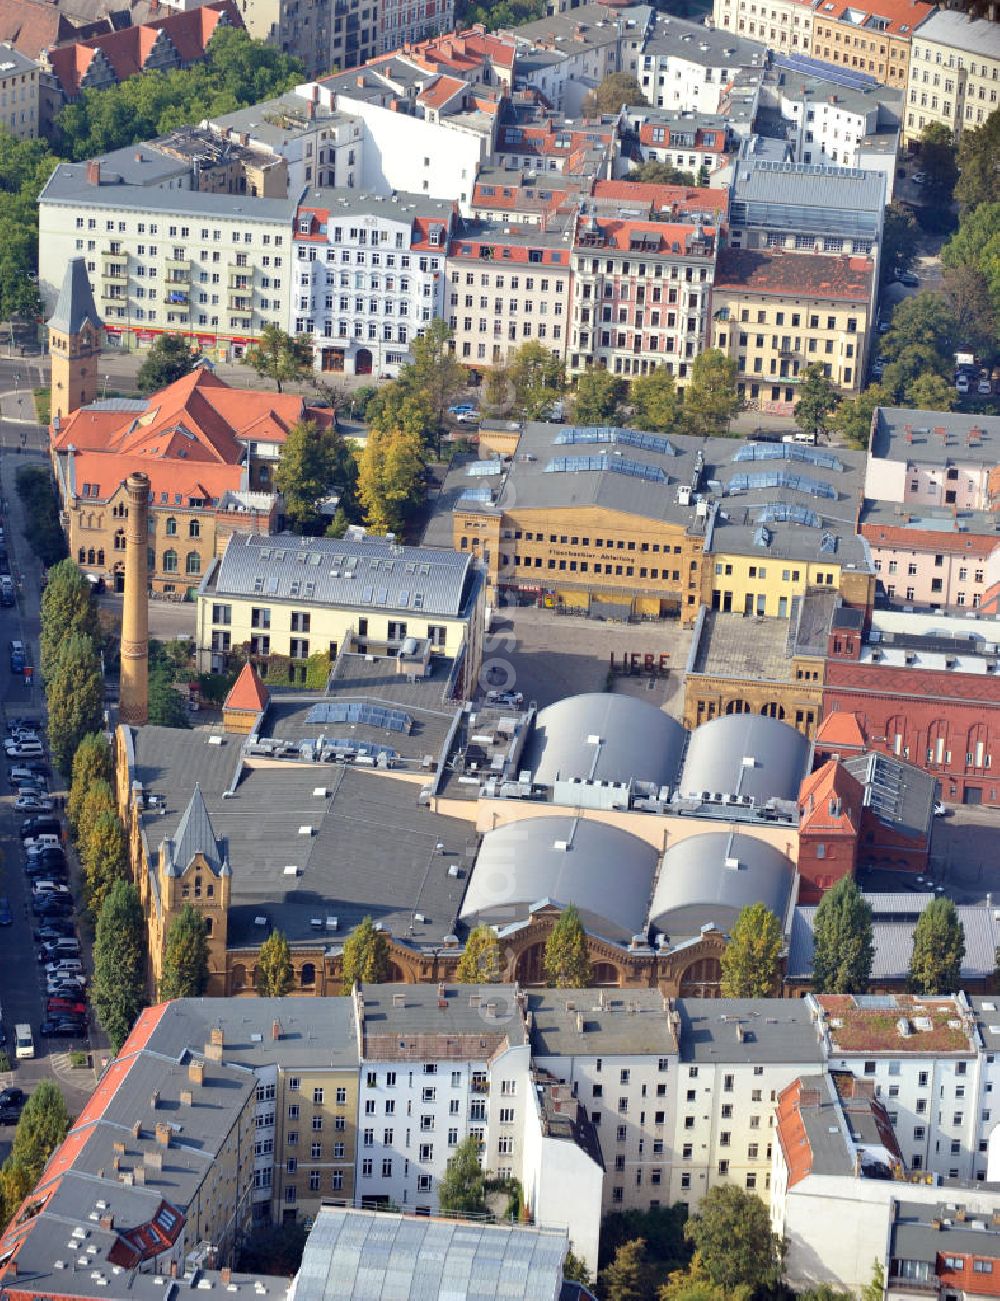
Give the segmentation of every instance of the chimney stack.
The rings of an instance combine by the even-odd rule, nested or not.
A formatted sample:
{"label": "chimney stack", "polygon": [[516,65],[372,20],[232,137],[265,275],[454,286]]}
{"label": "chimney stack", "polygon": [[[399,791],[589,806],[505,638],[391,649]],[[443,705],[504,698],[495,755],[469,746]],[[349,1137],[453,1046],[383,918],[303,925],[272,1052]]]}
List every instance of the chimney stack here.
{"label": "chimney stack", "polygon": [[188,1065],[188,1078],[191,1083],[199,1085],[203,1085],[204,1081],[204,1066],[202,1062],[197,1060],[191,1060]]}
{"label": "chimney stack", "polygon": [[164,1122],[158,1122],[155,1127],[155,1138],[158,1145],[165,1148],[170,1146],[170,1126]]}
{"label": "chimney stack", "polygon": [[281,1039],[282,1031],[280,1020],[274,1019],[272,1023],[272,1041],[278,1041]]}
{"label": "chimney stack", "polygon": [[120,652],[120,698],[119,715],[122,723],[144,725],[148,718],[148,515],[150,483],[147,475],[136,472],[129,475],[126,483],[129,511],[126,527],[125,581]]}
{"label": "chimney stack", "polygon": [[102,182],[101,171],[101,164],[100,160],[87,161],[85,174],[87,184],[94,186],[100,186]]}

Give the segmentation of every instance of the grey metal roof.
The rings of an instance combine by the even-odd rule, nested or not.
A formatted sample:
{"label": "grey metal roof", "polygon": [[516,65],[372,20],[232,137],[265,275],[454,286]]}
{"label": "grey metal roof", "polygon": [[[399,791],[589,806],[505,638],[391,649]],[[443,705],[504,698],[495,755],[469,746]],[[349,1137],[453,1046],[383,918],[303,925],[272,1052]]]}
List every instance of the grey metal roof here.
{"label": "grey metal roof", "polygon": [[[886,407],[878,407],[875,412],[870,454],[873,459],[887,459],[917,465],[975,464],[992,467],[1000,463],[1000,416]],[[975,441],[970,442],[970,431],[976,431]]]}
{"label": "grey metal roof", "polygon": [[398,221],[410,225],[416,217],[436,217],[449,222],[454,212],[454,202],[423,194],[404,191],[393,191],[391,195],[375,195],[354,189],[326,187],[307,190],[300,200],[300,206],[329,209],[331,220],[338,216],[369,216]]}
{"label": "grey metal roof", "polygon": [[457,1220],[445,1220],[322,1206],[313,1224],[296,1281],[296,1301],[332,1301],[349,1296],[355,1301],[425,1301],[430,1298],[518,1301],[557,1301],[562,1284],[562,1263],[569,1245],[566,1233]]}
{"label": "grey metal roof", "polygon": [[711,923],[726,931],[734,923],[742,907],[761,902],[773,913],[783,927],[794,877],[794,867],[780,851],[755,837],[735,833],[713,832],[702,835],[692,835],[668,848],[663,858],[650,909],[650,924],[674,940],[698,934],[703,926]]}
{"label": "grey metal roof", "polygon": [[460,914],[469,926],[484,921],[500,926],[527,918],[532,906],[545,900],[578,906],[586,930],[620,942],[643,932],[657,858],[656,849],[635,835],[593,820],[544,816],[514,822],[485,834]]}
{"label": "grey metal roof", "polygon": [[94,328],[99,328],[102,323],[95,305],[84,258],[73,257],[67,263],[62,283],[53,313],[48,322],[49,328],[71,335],[78,335],[88,321]]}
{"label": "grey metal roof", "polygon": [[432,1060],[452,1055],[450,1043],[457,1037],[470,1036],[496,1039],[499,1034],[513,1047],[527,1043],[527,1029],[518,1004],[516,984],[444,985],[443,994],[435,984],[365,983],[362,988],[363,1005],[362,1030],[364,1060],[381,1060],[381,1047],[390,1043],[403,1055],[404,1045],[396,1042],[401,1035],[407,1038],[406,1052],[414,1051],[420,1060]]}
{"label": "grey metal roof", "polygon": [[653,28],[642,50],[642,55],[676,59],[706,67],[730,69],[743,66],[764,68],[767,62],[768,50],[765,44],[739,36],[728,30],[706,28],[702,23],[685,20],[671,15],[658,14]]}
{"label": "grey metal roof", "polygon": [[[930,892],[892,894],[865,894],[873,909],[873,937],[874,953],[872,975],[874,980],[904,982],[908,977],[913,945],[913,931],[920,914],[936,896]],[[965,934],[965,950],[961,970],[963,980],[978,981],[991,975],[995,968],[995,957],[1000,937],[1000,927],[993,906],[986,904],[955,906]],[[813,963],[815,906],[797,906],[793,912],[787,971],[790,980],[807,980],[811,977]]]}
{"label": "grey metal roof", "polygon": [[[223,1031],[222,1059],[227,1064],[254,1068],[277,1063],[287,1070],[296,1068],[354,1066],[359,1060],[357,1027],[353,999],[349,996],[317,998],[254,998],[249,999],[195,998],[172,1000],[164,1009],[150,1035],[146,1050],[179,1061],[186,1049],[199,1058],[214,1029]],[[280,1024],[280,1038],[272,1037],[275,1020]]]}
{"label": "grey metal roof", "polygon": [[843,765],[864,787],[864,805],[871,808],[876,817],[890,829],[914,838],[929,838],[938,790],[938,779],[913,765],[891,756],[872,752],[846,758]]}
{"label": "grey metal roof", "polygon": [[215,596],[249,597],[256,595],[266,600],[360,608],[375,608],[432,616],[459,617],[465,610],[467,587],[473,568],[472,556],[451,550],[398,546],[380,538],[349,539],[303,538],[288,534],[273,537],[235,533],[230,539],[223,558],[204,585]]}
{"label": "grey metal roof", "polygon": [[810,745],[806,737],[786,723],[761,715],[746,713],[719,717],[703,724],[692,732],[678,788],[681,797],[700,798],[706,792],[711,795],[752,797],[757,807],[770,799],[796,800],[801,783],[808,770]]}
{"label": "grey metal roof", "polygon": [[565,988],[557,990],[533,990],[526,993],[527,1007],[532,1014],[531,1041],[534,1059],[583,1055],[592,1052],[610,1057],[627,1054],[664,1056],[678,1052],[678,1044],[669,1013],[669,1002],[655,989],[632,988],[618,990]]}
{"label": "grey metal roof", "polygon": [[87,183],[85,164],[62,163],[55,168],[39,199],[39,205],[51,204],[66,205],[88,209],[93,208],[209,217],[290,226],[297,205],[297,195],[283,199],[211,193],[197,190],[163,189],[121,183],[114,175],[104,176],[99,186]]}
{"label": "grey metal roof", "polygon": [[885,177],[881,171],[828,167],[802,163],[777,163],[751,159],[739,161],[734,184],[733,201],[750,203],[759,202],[770,205],[791,205],[816,211],[848,209],[875,214],[879,214],[884,203]]}
{"label": "grey metal roof", "polygon": [[679,723],[660,709],[634,697],[607,693],[586,693],[561,699],[538,712],[522,765],[532,772],[532,782],[550,787],[557,779],[625,783],[633,780],[669,786],[675,781],[687,733]]}
{"label": "grey metal roof", "polygon": [[961,12],[948,10],[939,10],[926,19],[914,33],[913,41],[932,41],[977,55],[1000,60],[1000,30],[996,23],[982,19],[974,19]]}
{"label": "grey metal roof", "polygon": [[216,837],[200,786],[196,783],[191,798],[172,838],[166,841],[169,864],[168,871],[170,875],[182,875],[197,854],[201,854],[214,872],[219,873],[223,868],[224,852]]}
{"label": "grey metal roof", "polygon": [[681,999],[674,1003],[681,1017],[680,1055],[683,1062],[717,1065],[728,1063],[821,1063],[825,1058],[808,1003],[802,999],[763,1000],[753,999]]}

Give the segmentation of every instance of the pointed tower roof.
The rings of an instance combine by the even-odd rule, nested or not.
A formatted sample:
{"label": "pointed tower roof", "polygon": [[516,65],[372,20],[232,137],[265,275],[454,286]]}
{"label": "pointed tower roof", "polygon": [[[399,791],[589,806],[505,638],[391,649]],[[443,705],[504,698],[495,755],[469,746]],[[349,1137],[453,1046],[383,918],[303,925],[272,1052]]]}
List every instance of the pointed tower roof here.
{"label": "pointed tower roof", "polygon": [[223,845],[216,837],[200,786],[196,783],[192,796],[172,839],[167,842],[170,860],[169,869],[171,875],[180,875],[186,870],[196,855],[202,854],[212,870],[218,874],[227,863]]}
{"label": "pointed tower roof", "polygon": [[265,709],[269,702],[269,693],[252,663],[247,661],[226,698],[223,707],[224,711],[243,711],[259,713]]}
{"label": "pointed tower roof", "polygon": [[823,748],[836,747],[844,750],[849,749],[864,750],[865,739],[861,724],[857,714],[849,711],[834,711],[821,721],[815,739]]}
{"label": "pointed tower roof", "polygon": [[52,317],[48,321],[49,328],[70,335],[79,334],[87,321],[96,329],[100,329],[103,323],[98,315],[87,273],[85,258],[76,257],[69,260]]}

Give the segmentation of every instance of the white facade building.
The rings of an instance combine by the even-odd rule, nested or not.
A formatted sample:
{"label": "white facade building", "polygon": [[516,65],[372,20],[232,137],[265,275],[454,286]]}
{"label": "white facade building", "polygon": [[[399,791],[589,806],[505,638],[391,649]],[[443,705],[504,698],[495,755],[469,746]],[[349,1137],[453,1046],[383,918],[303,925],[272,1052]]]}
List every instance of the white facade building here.
{"label": "white facade building", "polygon": [[453,217],[452,204],[398,192],[392,198],[333,190],[315,190],[305,195],[296,215],[294,280],[289,313],[289,330],[312,336],[318,368],[355,374],[396,375],[407,358],[410,341],[434,318],[444,314],[446,277],[445,264]]}

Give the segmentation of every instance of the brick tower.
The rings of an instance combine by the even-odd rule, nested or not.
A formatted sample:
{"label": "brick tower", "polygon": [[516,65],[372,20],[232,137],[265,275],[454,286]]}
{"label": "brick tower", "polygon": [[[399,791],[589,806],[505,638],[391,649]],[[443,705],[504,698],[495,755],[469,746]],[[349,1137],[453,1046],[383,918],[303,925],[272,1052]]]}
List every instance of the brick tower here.
{"label": "brick tower", "polygon": [[150,484],[146,474],[136,472],[129,475],[126,484],[128,503],[123,614],[122,619],[119,717],[123,723],[144,724],[148,716],[148,513]]}
{"label": "brick tower", "polygon": [[67,265],[56,306],[48,325],[51,362],[51,420],[62,419],[71,412],[94,401],[97,394],[98,362],[102,345],[103,325],[97,313],[87,273],[86,263],[83,258],[71,258]]}

